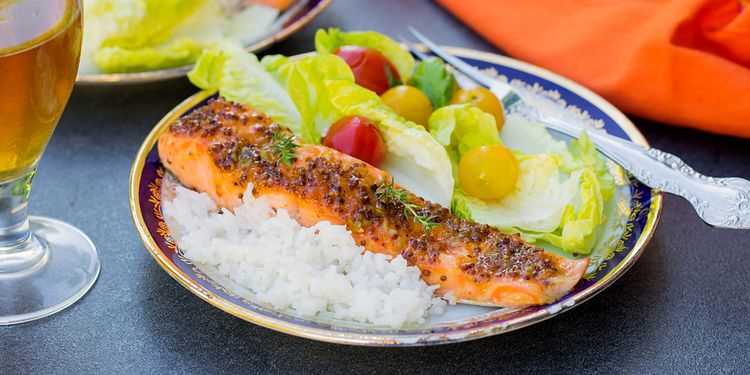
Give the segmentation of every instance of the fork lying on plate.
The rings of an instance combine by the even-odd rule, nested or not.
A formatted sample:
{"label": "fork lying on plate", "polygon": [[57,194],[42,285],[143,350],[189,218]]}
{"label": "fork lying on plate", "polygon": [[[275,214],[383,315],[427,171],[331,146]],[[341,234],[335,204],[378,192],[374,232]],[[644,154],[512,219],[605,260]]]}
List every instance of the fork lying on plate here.
{"label": "fork lying on plate", "polygon": [[[750,229],[750,181],[738,177],[720,178],[705,176],[697,172],[676,156],[654,148],[647,148],[608,134],[599,132],[586,132],[598,150],[617,163],[645,185],[686,198],[692,205],[700,217],[708,224],[718,228],[741,229]],[[541,98],[523,89],[512,86],[508,83],[489,77],[463,61],[447,52],[413,28],[409,27],[410,33],[436,55],[440,57],[453,68],[478,84],[486,87],[500,99],[506,111],[518,106],[529,119],[549,128],[576,138],[585,130],[572,119],[562,117],[547,110]],[[405,42],[414,54],[423,59],[427,56],[410,43]]]}

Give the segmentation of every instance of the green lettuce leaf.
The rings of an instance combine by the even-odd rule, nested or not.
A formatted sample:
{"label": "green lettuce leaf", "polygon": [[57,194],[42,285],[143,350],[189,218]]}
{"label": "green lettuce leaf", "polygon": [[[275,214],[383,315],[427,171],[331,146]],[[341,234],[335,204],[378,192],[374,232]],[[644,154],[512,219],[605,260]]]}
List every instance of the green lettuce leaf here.
{"label": "green lettuce leaf", "polygon": [[155,70],[187,65],[193,63],[203,50],[223,40],[234,40],[245,45],[264,32],[278,16],[278,10],[264,6],[249,6],[231,14],[226,14],[219,1],[212,0],[86,0],[84,4],[85,23],[83,48],[80,71],[87,73],[116,73]]}
{"label": "green lettuce leaf", "polygon": [[278,122],[299,133],[301,127],[301,121],[299,112],[284,86],[277,82],[273,75],[267,71],[254,54],[248,53],[239,45],[229,42],[224,42],[214,48],[205,50],[188,76],[193,84],[205,90],[219,90],[220,95],[229,100],[235,101],[249,105],[267,114]]}
{"label": "green lettuce leaf", "polygon": [[90,0],[84,2],[85,26],[84,31],[85,35],[82,56],[82,71],[102,71],[107,73],[140,71],[174,67],[189,64],[197,58],[204,45],[192,38],[181,37],[173,38],[176,30],[187,20],[193,18],[195,14],[216,11],[220,12],[220,8],[211,1],[203,0]]}
{"label": "green lettuce leaf", "polygon": [[267,57],[263,59],[263,64],[286,88],[289,95],[301,116],[301,122],[298,135],[307,143],[319,144],[328,127],[341,117],[339,112],[332,107],[331,99],[328,84],[337,81],[354,82],[354,77],[348,65],[336,55],[328,54],[309,56],[300,60],[290,61],[286,58],[276,57]]}
{"label": "green lettuce leaf", "polygon": [[450,209],[453,214],[458,217],[463,219],[472,220],[472,209],[469,203],[473,198],[464,193],[462,189],[458,187],[456,187],[453,194]]}
{"label": "green lettuce leaf", "polygon": [[512,114],[506,117],[506,123],[501,132],[501,139],[512,148],[526,154],[554,153],[559,155],[561,159],[560,167],[563,172],[570,173],[585,168],[592,169],[596,174],[601,190],[602,198],[606,202],[613,196],[616,188],[615,181],[601,155],[590,140],[586,132],[582,133],[579,138],[571,141],[570,146],[566,146],[565,142],[553,138],[543,126],[530,122],[518,115]]}
{"label": "green lettuce leaf", "polygon": [[350,45],[365,47],[379,52],[385,56],[393,65],[399,73],[400,79],[404,82],[408,82],[412,75],[415,64],[415,60],[409,51],[405,49],[398,43],[386,36],[375,32],[365,31],[343,32],[337,28],[329,28],[328,31],[320,29],[316,32],[315,39],[315,47],[317,52],[322,54],[329,53],[334,53],[339,47]]}
{"label": "green lettuce leaf", "polygon": [[580,196],[581,203],[577,210],[572,205],[568,207],[563,217],[560,227],[552,233],[546,233],[540,237],[568,253],[579,253],[583,255],[590,254],[595,244],[596,237],[595,232],[596,228],[603,220],[603,207],[604,201],[600,189],[600,185],[596,175],[591,169],[586,168],[578,172],[580,179]]}
{"label": "green lettuce leaf", "polygon": [[94,62],[103,72],[139,72],[187,65],[193,62],[201,53],[204,47],[196,43],[195,40],[186,38],[178,40],[167,45],[158,48],[144,47],[146,48],[129,49],[116,46],[100,48],[93,56]]}
{"label": "green lettuce leaf", "polygon": [[261,63],[268,72],[274,75],[274,77],[281,83],[286,85],[286,79],[281,77],[280,71],[281,67],[288,63],[289,59],[283,55],[268,55],[261,58]]}
{"label": "green lettuce leaf", "polygon": [[471,218],[478,222],[494,226],[502,230],[513,232],[553,232],[558,228],[568,207],[576,196],[578,185],[576,179],[563,179],[557,166],[557,158],[552,155],[541,154],[530,156],[519,156],[519,179],[513,191],[506,196],[499,200],[487,201],[472,197],[462,192],[454,196],[454,200],[462,200],[454,205],[465,205],[471,213]]}
{"label": "green lettuce leaf", "polygon": [[455,93],[458,86],[454,75],[446,70],[444,62],[440,59],[436,57],[431,57],[419,62],[411,80],[411,84],[425,93],[429,97],[434,109],[446,106]]}
{"label": "green lettuce leaf", "polygon": [[573,141],[569,147],[563,142],[555,139],[542,126],[531,123],[517,115],[509,116],[499,139],[494,127],[494,117],[487,118],[470,112],[463,106],[447,106],[436,111],[430,119],[431,134],[447,149],[455,169],[461,154],[472,147],[502,142],[513,151],[519,163],[519,179],[513,191],[500,200],[486,201],[469,196],[458,185],[455,189],[451,206],[452,212],[458,216],[494,226],[504,231],[519,233],[528,242],[545,241],[570,254],[590,254],[596,242],[596,229],[603,221],[604,203],[613,196],[616,186],[601,157],[585,134]]}
{"label": "green lettuce leaf", "polygon": [[331,82],[328,86],[332,107],[338,114],[338,118],[351,115],[363,116],[375,122],[386,145],[386,156],[380,168],[390,173],[396,182],[422,197],[449,208],[454,184],[450,159],[441,145],[421,125],[405,120],[396,114],[373,92],[361,87],[350,81],[340,80]]}
{"label": "green lettuce leaf", "polygon": [[280,123],[288,126],[308,143],[319,143],[331,125],[340,118],[350,115],[364,116],[376,123],[386,145],[386,155],[381,168],[390,173],[396,182],[422,197],[448,207],[450,203],[454,183],[451,171],[451,163],[443,149],[422,126],[404,120],[397,115],[373,92],[357,85],[348,66],[340,57],[330,54],[314,55],[295,60],[277,56],[266,57],[259,63],[253,54],[246,53],[238,46],[224,44],[222,48],[209,49],[200,57],[194,69],[188,76],[194,84],[204,89],[218,89],[225,98],[250,105],[269,114]]}
{"label": "green lettuce leaf", "polygon": [[614,194],[616,187],[614,179],[604,161],[584,130],[579,138],[572,141],[569,148],[570,154],[566,156],[562,165],[564,171],[568,172],[580,169],[589,169],[595,172],[603,200],[608,201]]}
{"label": "green lettuce leaf", "polygon": [[428,121],[430,132],[439,143],[448,149],[457,151],[459,157],[471,148],[502,143],[496,129],[495,118],[491,115],[475,107],[465,104],[458,104],[440,108],[432,113]]}
{"label": "green lettuce leaf", "polygon": [[452,163],[452,173],[457,184],[457,168],[461,155],[470,149],[476,147],[497,144],[502,144],[495,125],[495,117],[475,107],[465,104],[459,105],[457,104],[440,108],[432,113],[428,121],[431,135],[444,147]]}
{"label": "green lettuce leaf", "polygon": [[505,123],[500,133],[500,136],[504,143],[510,148],[526,155],[543,154],[562,154],[568,152],[568,147],[564,141],[553,138],[551,134],[543,126],[530,122],[525,118],[520,115],[514,113],[506,114]]}
{"label": "green lettuce leaf", "polygon": [[390,173],[398,183],[424,198],[448,207],[450,203],[454,183],[451,171],[451,163],[443,149],[422,126],[402,119],[389,108],[375,93],[356,84],[350,69],[342,59],[332,54],[320,54],[293,61],[271,58],[263,63],[288,87],[290,95],[300,112],[302,120],[299,134],[309,143],[319,143],[331,124],[345,116],[356,115],[365,117],[376,123],[386,146],[386,156],[380,168]]}
{"label": "green lettuce leaf", "polygon": [[165,41],[171,37],[173,31],[179,24],[192,15],[205,0],[89,0],[84,3],[87,17],[97,18],[102,17],[112,21],[106,29],[106,36],[101,45],[105,47],[114,46],[125,48],[137,48],[147,46],[152,46]]}

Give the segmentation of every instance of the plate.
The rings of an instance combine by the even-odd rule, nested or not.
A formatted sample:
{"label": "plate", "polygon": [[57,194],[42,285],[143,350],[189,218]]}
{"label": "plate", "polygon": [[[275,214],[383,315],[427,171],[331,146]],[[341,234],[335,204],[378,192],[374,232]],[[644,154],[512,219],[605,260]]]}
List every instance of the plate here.
{"label": "plate", "polygon": [[[300,0],[294,5],[280,14],[278,19],[271,25],[269,33],[256,42],[245,47],[248,52],[258,52],[285,39],[310,22],[330,4],[331,0]],[[104,85],[127,84],[146,83],[184,76],[192,69],[193,65],[181,67],[141,72],[106,74],[77,74],[76,83],[82,85]]]}
{"label": "plate", "polygon": [[[618,184],[618,192],[608,205],[606,215],[609,219],[600,235],[587,276],[567,295],[555,304],[518,309],[502,309],[465,305],[450,306],[444,315],[432,317],[426,323],[397,330],[329,319],[305,319],[253,303],[250,296],[230,281],[194,264],[184,257],[172,240],[161,213],[161,185],[166,172],[160,162],[156,145],[158,138],[173,121],[199,107],[217,94],[203,91],[191,96],[165,116],[148,135],[135,158],[130,177],[130,206],[135,225],[147,248],[158,264],[183,286],[215,307],[253,323],[282,332],[317,340],[346,344],[380,346],[417,346],[464,341],[506,332],[536,323],[564,312],[592,297],[614,282],[638,259],[657,226],[662,206],[662,193],[644,186],[610,163]],[[448,51],[497,78],[531,90],[562,115],[573,116],[592,131],[602,131],[646,146],[647,142],[633,124],[618,110],[599,96],[577,84],[540,68],[507,57],[465,49],[446,47]]]}

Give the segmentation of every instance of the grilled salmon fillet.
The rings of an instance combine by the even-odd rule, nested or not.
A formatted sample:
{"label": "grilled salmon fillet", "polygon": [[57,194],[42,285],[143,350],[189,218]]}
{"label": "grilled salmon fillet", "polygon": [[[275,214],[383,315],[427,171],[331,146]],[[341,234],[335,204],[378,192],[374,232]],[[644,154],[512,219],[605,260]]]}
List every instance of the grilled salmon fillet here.
{"label": "grilled salmon fillet", "polygon": [[187,187],[206,193],[220,206],[231,209],[240,205],[248,184],[253,183],[253,196],[266,196],[274,209],[285,209],[303,225],[310,226],[322,220],[347,226],[356,242],[372,252],[400,255],[420,269],[422,279],[430,285],[439,285],[438,294],[453,292],[457,300],[484,305],[515,307],[552,303],[570,291],[581,279],[588,265],[589,259],[571,260],[526,243],[517,235],[505,234],[492,227],[453,216],[448,209],[425,200],[409,192],[404,192],[408,202],[416,206],[417,214],[431,217],[436,226],[426,229],[406,212],[403,202],[389,199],[378,192],[385,184],[392,183],[387,173],[352,157],[325,146],[304,144],[297,140],[296,156],[288,164],[280,161],[276,147],[279,134],[291,137],[292,133],[262,113],[246,106],[218,99],[211,102],[176,121],[159,137],[158,148],[162,163]]}

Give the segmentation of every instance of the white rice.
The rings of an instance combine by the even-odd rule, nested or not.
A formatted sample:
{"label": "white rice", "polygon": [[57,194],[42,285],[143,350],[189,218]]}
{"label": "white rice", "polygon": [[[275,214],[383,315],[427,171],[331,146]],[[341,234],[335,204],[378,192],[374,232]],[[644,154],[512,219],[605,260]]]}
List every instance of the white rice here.
{"label": "white rice", "polygon": [[302,227],[284,210],[274,211],[264,197],[253,198],[251,184],[244,196],[244,204],[233,211],[218,208],[208,196],[177,186],[173,201],[162,201],[162,210],[173,237],[186,257],[202,267],[207,266],[240,286],[253,292],[253,301],[305,317],[318,317],[333,318],[398,328],[408,324],[423,323],[428,315],[443,313],[447,302],[432,295],[437,286],[429,286],[421,279],[418,267],[410,266],[400,255],[391,260],[388,255],[372,253],[357,245],[346,227],[325,221],[310,227]]}

